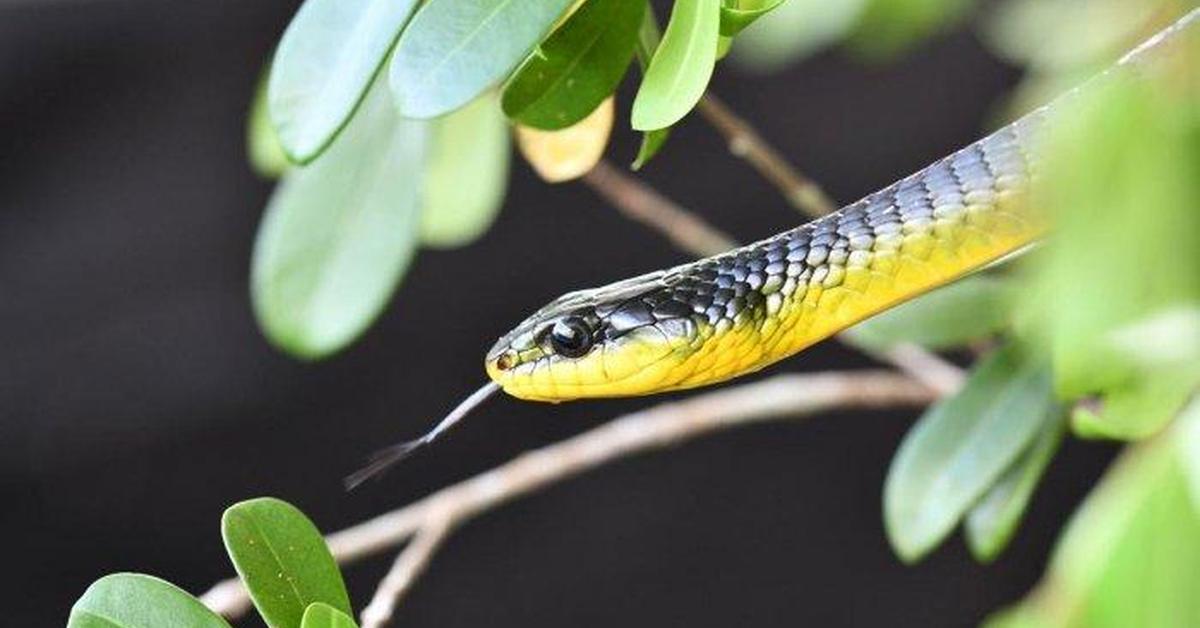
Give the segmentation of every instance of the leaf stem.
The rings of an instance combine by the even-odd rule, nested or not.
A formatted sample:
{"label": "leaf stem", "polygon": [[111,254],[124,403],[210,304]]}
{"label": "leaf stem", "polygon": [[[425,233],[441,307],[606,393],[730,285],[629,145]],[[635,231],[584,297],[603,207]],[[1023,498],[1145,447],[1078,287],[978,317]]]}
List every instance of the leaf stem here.
{"label": "leaf stem", "polygon": [[721,99],[710,91],[703,96],[697,106],[698,113],[726,139],[730,151],[733,155],[746,161],[761,175],[780,190],[790,204],[812,217],[820,217],[836,210],[837,206],[815,181],[801,173],[793,166],[775,149],[767,143],[752,125],[732,111]]}

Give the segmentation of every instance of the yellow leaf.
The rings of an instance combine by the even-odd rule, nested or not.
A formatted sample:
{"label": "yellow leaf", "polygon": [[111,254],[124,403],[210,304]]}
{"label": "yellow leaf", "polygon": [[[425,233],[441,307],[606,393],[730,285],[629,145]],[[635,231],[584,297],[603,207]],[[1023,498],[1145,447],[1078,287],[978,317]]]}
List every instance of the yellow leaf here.
{"label": "yellow leaf", "polygon": [[521,153],[543,180],[552,183],[565,182],[582,176],[592,169],[604,153],[614,123],[614,99],[609,97],[584,119],[571,127],[555,131],[545,131],[518,125],[516,129],[517,143]]}

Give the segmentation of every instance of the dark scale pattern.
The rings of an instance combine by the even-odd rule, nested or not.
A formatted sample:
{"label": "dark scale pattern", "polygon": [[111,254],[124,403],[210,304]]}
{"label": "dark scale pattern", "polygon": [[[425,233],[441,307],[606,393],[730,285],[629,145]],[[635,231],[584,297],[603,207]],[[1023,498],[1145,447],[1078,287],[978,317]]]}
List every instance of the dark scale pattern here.
{"label": "dark scale pattern", "polygon": [[[780,298],[802,299],[806,285],[819,283],[826,289],[840,284],[848,266],[863,264],[872,252],[898,249],[903,237],[939,230],[969,220],[968,213],[997,211],[999,194],[1024,190],[1030,177],[1028,142],[1033,129],[1040,124],[1040,114],[1034,114],[933,164],[923,170],[830,215],[734,251],[667,271],[650,282],[647,291],[623,302],[611,315],[599,314],[604,323],[602,333],[611,339],[637,326],[686,317],[714,328],[724,320],[733,325],[763,324]],[[773,301],[772,295],[783,293]]]}

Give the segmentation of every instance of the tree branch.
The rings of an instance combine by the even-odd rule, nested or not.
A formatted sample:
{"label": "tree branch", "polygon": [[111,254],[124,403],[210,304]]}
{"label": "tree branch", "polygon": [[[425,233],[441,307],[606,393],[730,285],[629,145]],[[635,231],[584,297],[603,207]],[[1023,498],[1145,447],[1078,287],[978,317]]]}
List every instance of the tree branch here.
{"label": "tree branch", "polygon": [[737,242],[733,238],[677,204],[640,180],[628,175],[605,160],[600,160],[594,168],[582,177],[582,181],[626,216],[659,232],[673,242],[678,248],[700,257],[715,255],[737,247]]}
{"label": "tree branch", "polygon": [[380,583],[370,602],[361,613],[361,628],[381,628],[391,622],[399,603],[431,561],[443,542],[452,530],[453,523],[447,513],[433,513],[417,532],[407,547],[400,553],[389,572]]}
{"label": "tree branch", "polygon": [[[382,596],[404,594],[451,529],[490,508],[623,457],[657,449],[728,428],[779,419],[803,417],[832,410],[908,407],[921,407],[935,400],[938,394],[910,378],[885,371],[861,371],[812,374],[783,374],[759,381],[720,389],[624,415],[589,431],[521,455],[500,466],[440,490],[416,502],[328,536],[329,547],[340,564],[350,563],[414,538],[376,594],[375,610],[363,612],[364,627],[371,618],[390,616],[396,598],[384,613],[385,602],[376,603]],[[213,610],[231,619],[247,611],[250,605],[244,589],[235,578],[215,585],[201,600]]]}
{"label": "tree branch", "polygon": [[802,174],[765,141],[757,131],[745,120],[736,114],[721,100],[711,92],[707,92],[698,103],[697,110],[726,140],[731,153],[746,161],[771,183],[780,190],[789,203],[812,217],[820,217],[836,210],[837,206],[815,181]]}

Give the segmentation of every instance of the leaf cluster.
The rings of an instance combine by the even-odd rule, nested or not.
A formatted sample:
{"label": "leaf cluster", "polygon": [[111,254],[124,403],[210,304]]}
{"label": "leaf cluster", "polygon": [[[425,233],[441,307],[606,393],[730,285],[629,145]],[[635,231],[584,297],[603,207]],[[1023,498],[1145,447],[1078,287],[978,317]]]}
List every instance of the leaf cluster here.
{"label": "leaf cluster", "polygon": [[[263,621],[271,628],[356,628],[348,596],[339,570],[323,538],[313,523],[292,505],[274,498],[258,498],[239,503],[229,508],[222,517],[221,530],[227,552]],[[186,626],[190,628],[229,628],[229,624],[185,591],[166,581],[145,574],[119,573],[103,577],[91,585],[72,608],[67,628],[161,628],[167,626]]]}

